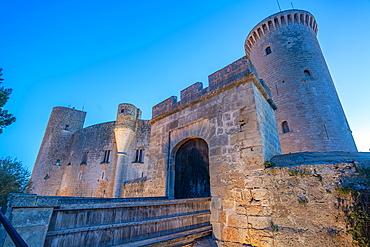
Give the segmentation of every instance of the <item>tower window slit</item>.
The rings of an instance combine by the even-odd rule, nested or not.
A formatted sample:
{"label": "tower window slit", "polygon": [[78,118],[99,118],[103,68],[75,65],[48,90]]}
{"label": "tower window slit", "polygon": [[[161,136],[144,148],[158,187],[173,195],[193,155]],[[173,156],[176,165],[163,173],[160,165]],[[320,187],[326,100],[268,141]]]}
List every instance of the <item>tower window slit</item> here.
{"label": "tower window slit", "polygon": [[139,163],[142,163],[142,153],[143,149],[140,149],[139,152]]}
{"label": "tower window slit", "polygon": [[272,47],[268,46],[265,48],[266,56],[270,54],[272,51],[271,52],[271,48]]}
{"label": "tower window slit", "polygon": [[139,149],[136,149],[135,161],[133,162],[137,163],[139,159]]}
{"label": "tower window slit", "polygon": [[84,151],[84,153],[82,159],[81,164],[87,164],[88,151]]}
{"label": "tower window slit", "polygon": [[288,122],[286,120],[282,122],[282,129],[283,133],[286,133],[290,131],[289,128]]}
{"label": "tower window slit", "polygon": [[304,73],[305,79],[312,79],[312,77],[310,72],[307,68],[305,71],[304,69]]}
{"label": "tower window slit", "polygon": [[60,159],[57,159],[56,163],[55,164],[56,166],[60,166]]}

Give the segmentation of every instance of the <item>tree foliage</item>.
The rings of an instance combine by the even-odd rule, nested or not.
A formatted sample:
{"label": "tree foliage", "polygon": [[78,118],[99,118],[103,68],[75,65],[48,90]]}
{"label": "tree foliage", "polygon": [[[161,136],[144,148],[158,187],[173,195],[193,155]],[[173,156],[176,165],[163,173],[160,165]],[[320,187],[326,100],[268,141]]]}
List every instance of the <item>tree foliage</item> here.
{"label": "tree foliage", "polygon": [[0,68],[0,134],[2,133],[3,129],[4,128],[9,125],[15,122],[16,118],[6,110],[2,109],[3,107],[6,103],[9,98],[10,93],[11,95],[12,89],[8,88],[4,88],[4,86],[2,86],[3,79],[2,76],[2,68]]}
{"label": "tree foliage", "polygon": [[0,206],[5,206],[7,197],[9,193],[28,193],[31,188],[31,182],[29,181],[30,173],[27,169],[23,167],[21,162],[17,161],[17,159],[13,159],[9,157],[0,159]]}

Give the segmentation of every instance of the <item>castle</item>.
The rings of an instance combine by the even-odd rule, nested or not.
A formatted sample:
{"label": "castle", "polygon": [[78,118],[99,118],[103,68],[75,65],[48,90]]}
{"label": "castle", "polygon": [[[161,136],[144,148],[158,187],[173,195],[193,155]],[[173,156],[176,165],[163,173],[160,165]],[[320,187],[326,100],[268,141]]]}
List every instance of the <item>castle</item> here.
{"label": "castle", "polygon": [[[173,96],[153,107],[152,120],[141,120],[141,111],[131,104],[119,104],[116,121],[99,124],[83,128],[86,112],[64,107],[55,107],[51,114],[32,176],[36,194],[96,197],[122,197],[143,196],[149,193],[149,187],[140,194],[129,194],[124,188],[134,181],[153,181],[155,189],[160,183],[160,195],[172,194],[166,189],[167,183],[161,180],[171,175],[166,164],[171,157],[163,158],[160,166],[157,150],[163,152],[168,156],[174,155],[174,146],[195,137],[205,139],[211,155],[215,154],[220,155],[227,152],[226,147],[241,129],[247,129],[260,137],[256,142],[247,136],[243,138],[242,150],[253,149],[255,153],[261,153],[261,163],[280,153],[280,145],[283,153],[339,151],[357,152],[351,132],[316,37],[318,27],[314,17],[307,11],[283,11],[261,21],[249,34],[245,43],[246,56],[209,76],[209,87],[203,89],[202,83],[198,82],[181,91],[181,100],[177,102],[177,97]],[[251,104],[255,104],[256,115],[247,114],[243,116],[245,109]],[[212,131],[206,138],[202,132],[203,128]],[[182,136],[182,139],[174,140],[173,134]],[[195,130],[193,134],[188,133],[189,129]],[[213,144],[213,138],[218,145]],[[253,128],[246,127],[253,124]]]}
{"label": "castle", "polygon": [[[173,96],[154,106],[151,120],[141,120],[141,110],[131,104],[122,104],[118,106],[116,121],[99,124],[83,128],[86,112],[64,107],[53,108],[32,174],[35,195],[97,197],[123,198],[165,196],[174,199],[212,197],[212,225],[215,238],[224,241],[238,242],[226,228],[232,226],[230,220],[224,221],[222,217],[237,217],[237,203],[241,201],[264,201],[267,191],[252,177],[264,169],[264,163],[277,155],[304,152],[358,152],[334,85],[316,37],[318,27],[315,19],[309,12],[301,10],[287,10],[267,17],[252,29],[245,42],[245,56],[209,76],[209,86],[204,89],[202,83],[198,82],[181,91],[180,100]],[[271,216],[259,215],[255,220],[252,215],[248,219],[249,224],[262,224],[258,229],[269,227]],[[243,228],[240,223],[233,226],[238,230]],[[257,204],[263,208],[269,205]]]}

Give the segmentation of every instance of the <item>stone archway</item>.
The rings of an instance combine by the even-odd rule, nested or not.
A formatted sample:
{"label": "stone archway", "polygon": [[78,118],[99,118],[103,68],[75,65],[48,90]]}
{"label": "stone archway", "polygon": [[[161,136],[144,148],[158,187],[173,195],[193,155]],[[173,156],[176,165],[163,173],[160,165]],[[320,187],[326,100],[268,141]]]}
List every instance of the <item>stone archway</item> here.
{"label": "stone archway", "polygon": [[209,164],[208,144],[202,139],[198,138],[194,138],[187,141],[183,144],[179,148],[176,153],[175,160],[175,186],[174,190],[175,194],[175,198],[191,198],[210,197],[210,187]]}

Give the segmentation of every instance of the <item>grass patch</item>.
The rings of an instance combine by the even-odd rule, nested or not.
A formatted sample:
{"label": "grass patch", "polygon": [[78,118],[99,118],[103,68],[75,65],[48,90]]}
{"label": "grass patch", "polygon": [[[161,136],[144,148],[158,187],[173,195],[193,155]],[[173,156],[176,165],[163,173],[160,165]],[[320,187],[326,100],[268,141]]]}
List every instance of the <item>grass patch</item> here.
{"label": "grass patch", "polygon": [[268,161],[264,162],[264,164],[265,168],[269,168],[274,167],[277,165],[273,162],[271,161]]}
{"label": "grass patch", "polygon": [[304,206],[308,203],[308,199],[304,197],[300,197],[302,198],[298,198],[298,203],[304,205]]}

